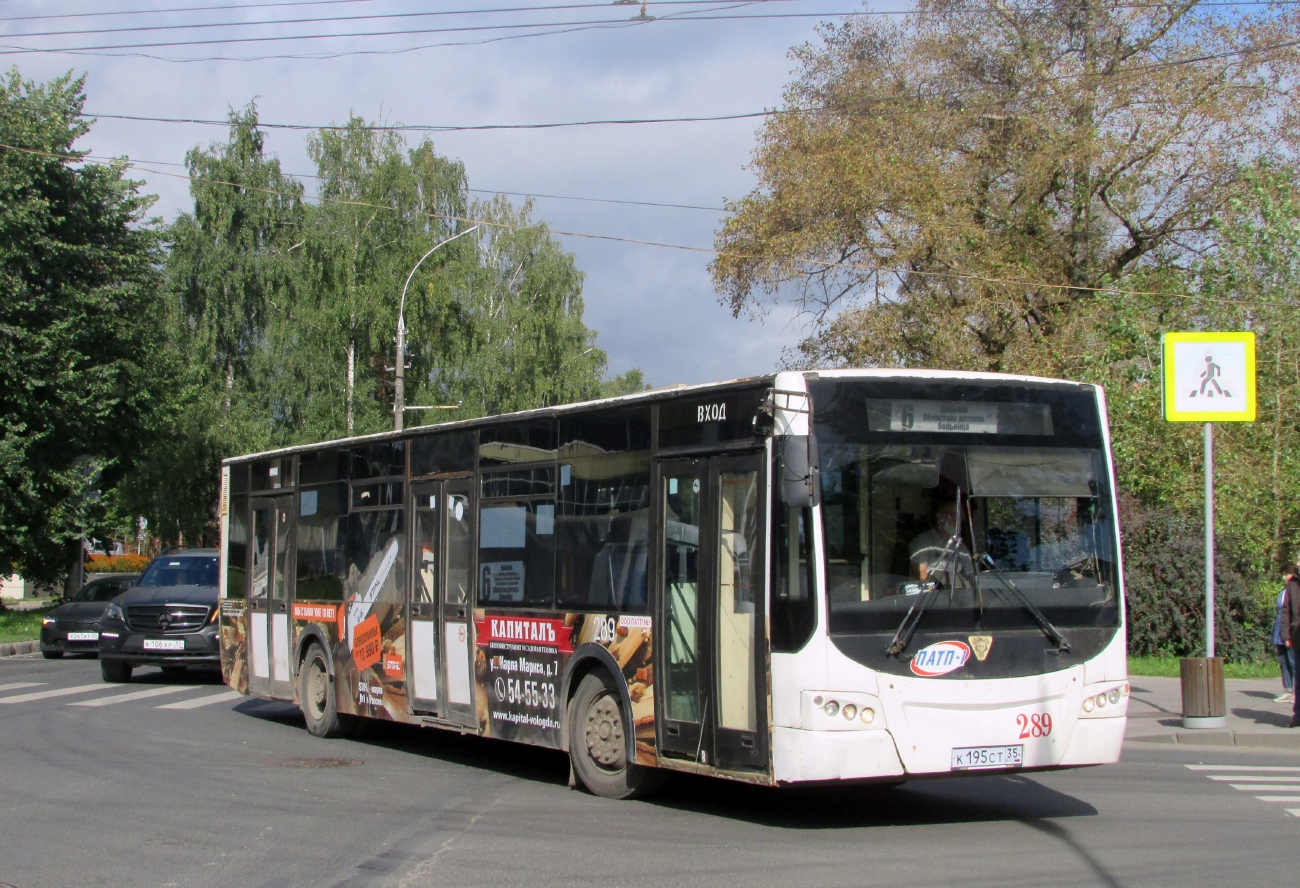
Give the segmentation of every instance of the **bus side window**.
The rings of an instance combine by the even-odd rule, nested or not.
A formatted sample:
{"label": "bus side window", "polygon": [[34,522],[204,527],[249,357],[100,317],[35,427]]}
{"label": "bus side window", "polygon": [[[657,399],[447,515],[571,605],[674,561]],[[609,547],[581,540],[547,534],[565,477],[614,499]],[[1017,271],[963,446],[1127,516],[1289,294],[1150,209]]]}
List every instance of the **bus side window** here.
{"label": "bus side window", "polygon": [[815,627],[815,602],[812,563],[809,557],[811,509],[784,506],[778,502],[774,504],[775,524],[775,556],[773,563],[771,634],[772,651],[793,653],[803,647],[810,638]]}

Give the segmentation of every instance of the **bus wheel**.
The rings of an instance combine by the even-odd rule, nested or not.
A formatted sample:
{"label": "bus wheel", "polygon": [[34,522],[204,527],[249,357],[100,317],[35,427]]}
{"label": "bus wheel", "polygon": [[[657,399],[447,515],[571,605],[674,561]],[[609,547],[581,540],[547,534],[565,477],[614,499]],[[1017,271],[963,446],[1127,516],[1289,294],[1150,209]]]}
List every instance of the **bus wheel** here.
{"label": "bus wheel", "polygon": [[601,674],[593,673],[584,677],[570,702],[568,713],[569,752],[575,774],[581,783],[593,794],[608,798],[625,799],[643,796],[659,788],[663,780],[662,772],[629,762],[626,755],[627,728],[617,692],[610,682]]}
{"label": "bus wheel", "polygon": [[335,738],[349,736],[356,727],[356,717],[338,714],[334,683],[329,674],[325,653],[319,644],[313,643],[308,649],[299,673],[299,694],[300,706],[305,718],[307,730],[313,735],[324,738]]}

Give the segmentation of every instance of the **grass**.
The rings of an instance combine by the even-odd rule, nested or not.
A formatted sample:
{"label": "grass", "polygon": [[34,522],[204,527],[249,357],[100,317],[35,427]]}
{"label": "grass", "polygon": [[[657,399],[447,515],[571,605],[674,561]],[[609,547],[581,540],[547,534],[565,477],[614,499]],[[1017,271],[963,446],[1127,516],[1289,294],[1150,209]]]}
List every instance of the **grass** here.
{"label": "grass", "polygon": [[37,640],[40,634],[41,617],[53,608],[46,607],[37,610],[21,611],[7,610],[0,613],[0,644],[12,642],[30,641]]}
{"label": "grass", "polygon": [[[1136,676],[1151,676],[1180,677],[1179,657],[1145,657],[1129,656],[1128,661],[1129,674]],[[1280,680],[1280,669],[1276,661],[1262,663],[1226,663],[1224,669],[1225,678],[1247,679],[1273,678]]]}

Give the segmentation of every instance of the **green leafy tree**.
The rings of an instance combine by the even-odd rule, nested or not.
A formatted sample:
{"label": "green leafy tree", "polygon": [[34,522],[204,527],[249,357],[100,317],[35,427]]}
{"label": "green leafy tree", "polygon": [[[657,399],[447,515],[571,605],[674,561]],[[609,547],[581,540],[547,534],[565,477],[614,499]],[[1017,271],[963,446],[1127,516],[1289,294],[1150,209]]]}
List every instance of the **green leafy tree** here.
{"label": "green leafy tree", "polygon": [[[320,205],[313,211],[303,252],[303,297],[297,305],[295,338],[314,366],[324,367],[333,355],[341,359],[338,385],[312,373],[308,374],[322,386],[303,421],[309,429],[340,428],[347,433],[376,431],[391,426],[391,363],[401,289],[408,273],[427,249],[457,231],[455,218],[464,216],[466,185],[463,165],[438,155],[427,139],[409,151],[398,133],[376,130],[354,115],[342,129],[323,129],[308,142],[308,151],[318,167]],[[457,255],[462,246],[450,245],[420,268],[425,280]]]}
{"label": "green leafy tree", "polygon": [[180,215],[167,230],[168,341],[179,371],[168,419],[147,443],[147,453],[121,496],[120,511],[149,515],[156,533],[167,539],[199,540],[214,521],[213,488],[221,458],[285,442],[270,367],[274,365],[270,333],[294,298],[293,250],[301,244],[304,213],[301,184],[284,174],[277,159],[266,157],[255,105],[231,112],[228,140],[192,149],[187,156],[194,210]]}
{"label": "green leafy tree", "polygon": [[[464,417],[507,412],[598,397],[607,356],[594,345],[595,333],[583,324],[582,273],[542,224],[533,223],[531,202],[517,209],[501,196],[490,202],[475,202],[469,213],[486,224],[467,239],[474,247],[428,288],[425,299],[408,305],[408,318],[413,318],[411,342],[416,381],[411,403],[462,405],[451,416]],[[451,417],[428,417],[427,422]]]}
{"label": "green leafy tree", "polygon": [[72,145],[90,130],[82,116],[84,80],[67,75],[44,84],[24,81],[14,69],[0,87],[0,333],[0,575],[19,571],[28,578],[50,581],[65,573],[79,552],[81,536],[94,533],[105,517],[105,506],[97,492],[114,490],[139,455],[139,442],[148,438],[169,395],[158,270],[158,233],[145,217],[153,198],[141,194],[138,183],[125,178],[126,163],[90,164]]}
{"label": "green leafy tree", "polygon": [[602,397],[614,397],[646,391],[652,388],[645,380],[643,371],[639,368],[631,368],[624,373],[606,380],[602,384]]}

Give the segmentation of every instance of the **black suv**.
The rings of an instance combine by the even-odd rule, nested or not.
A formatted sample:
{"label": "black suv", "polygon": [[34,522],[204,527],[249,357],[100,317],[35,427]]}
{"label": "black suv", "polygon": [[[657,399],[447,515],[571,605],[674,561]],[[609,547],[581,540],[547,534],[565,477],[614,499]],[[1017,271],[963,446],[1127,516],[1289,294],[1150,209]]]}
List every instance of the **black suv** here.
{"label": "black suv", "polygon": [[99,639],[99,653],[103,680],[110,682],[129,682],[134,666],[155,665],[168,672],[182,671],[188,666],[220,669],[218,602],[219,555],[216,550],[179,550],[155,558],[134,586],[113,600],[102,616]]}

